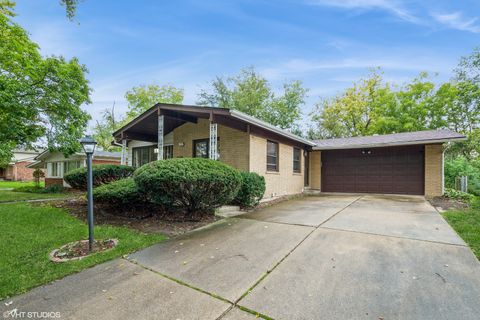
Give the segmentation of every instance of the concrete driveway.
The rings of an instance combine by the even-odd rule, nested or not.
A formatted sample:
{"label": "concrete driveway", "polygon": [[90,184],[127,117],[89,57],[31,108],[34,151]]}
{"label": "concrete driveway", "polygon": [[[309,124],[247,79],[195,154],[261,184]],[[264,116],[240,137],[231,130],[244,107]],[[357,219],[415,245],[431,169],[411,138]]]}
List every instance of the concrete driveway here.
{"label": "concrete driveway", "polygon": [[2,311],[16,308],[20,311],[59,311],[64,319],[255,319],[257,314],[276,319],[478,319],[480,314],[480,264],[466,245],[435,210],[422,197],[333,195],[303,198],[286,202],[236,218],[223,220],[211,226],[151,247],[122,259],[103,264],[12,299],[14,303],[7,307],[1,305]]}

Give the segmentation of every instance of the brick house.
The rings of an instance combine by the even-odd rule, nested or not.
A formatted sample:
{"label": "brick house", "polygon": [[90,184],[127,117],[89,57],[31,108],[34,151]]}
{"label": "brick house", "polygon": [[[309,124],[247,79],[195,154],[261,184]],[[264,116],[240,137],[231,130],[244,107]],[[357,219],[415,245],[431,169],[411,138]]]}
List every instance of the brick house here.
{"label": "brick house", "polygon": [[44,150],[34,151],[36,150],[14,149],[13,152],[13,156],[11,161],[6,167],[0,168],[0,180],[21,181],[34,181],[33,173],[34,169],[27,167],[34,162],[34,158]]}
{"label": "brick house", "polygon": [[[65,174],[74,169],[86,166],[86,155],[82,152],[75,153],[67,158],[60,152],[51,152],[47,150],[38,155],[34,158],[35,162],[29,165],[30,168],[41,168],[45,169],[45,188],[54,185],[61,185],[65,187],[70,187],[64,180],[63,178]],[[120,164],[120,153],[116,152],[109,152],[96,150],[93,156],[93,160],[92,161],[93,165],[100,164]]]}
{"label": "brick house", "polygon": [[322,192],[413,194],[432,196],[443,195],[443,144],[450,141],[465,140],[464,136],[448,130],[437,130],[343,139],[331,139],[311,141],[235,110],[187,105],[157,104],[112,134],[115,140],[122,145],[121,163],[139,167],[151,161],[176,157],[203,157],[218,160],[244,171],[256,172],[266,178],[266,198],[301,193],[307,189]]}

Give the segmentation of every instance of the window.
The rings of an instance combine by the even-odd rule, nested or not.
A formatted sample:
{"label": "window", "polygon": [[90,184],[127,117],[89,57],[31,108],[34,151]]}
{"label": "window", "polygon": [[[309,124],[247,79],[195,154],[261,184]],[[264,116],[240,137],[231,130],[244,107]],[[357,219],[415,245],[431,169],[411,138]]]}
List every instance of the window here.
{"label": "window", "polygon": [[169,159],[173,158],[173,145],[163,146],[163,158],[165,159]]}
{"label": "window", "polygon": [[60,175],[60,163],[58,162],[51,162],[47,168],[51,169],[47,172],[49,177],[59,177]]}
{"label": "window", "polygon": [[279,171],[278,155],[279,151],[279,146],[277,142],[275,142],[267,140],[267,171]]}
{"label": "window", "polygon": [[157,160],[157,155],[155,152],[156,146],[154,145],[150,145],[152,146],[138,147],[132,148],[132,165],[137,168],[143,166],[143,165],[153,161]]}
{"label": "window", "polygon": [[301,149],[294,147],[293,150],[293,172],[296,173],[300,173],[301,171]]}
{"label": "window", "polygon": [[199,140],[194,140],[193,143],[193,157],[208,158],[209,156],[209,139],[201,139]]}
{"label": "window", "polygon": [[64,164],[64,174],[65,174],[75,169],[82,167],[82,162],[77,160],[78,161],[65,161]]}
{"label": "window", "polygon": [[[199,139],[193,141],[193,157],[209,158],[210,140],[211,139]],[[220,138],[217,138],[217,157],[220,158],[220,152],[219,154],[220,144]]]}

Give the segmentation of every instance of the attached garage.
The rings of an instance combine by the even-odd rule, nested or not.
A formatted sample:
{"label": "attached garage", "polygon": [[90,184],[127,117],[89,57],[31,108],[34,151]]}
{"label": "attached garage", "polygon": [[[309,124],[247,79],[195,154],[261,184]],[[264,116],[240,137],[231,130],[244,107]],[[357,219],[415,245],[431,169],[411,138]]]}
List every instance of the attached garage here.
{"label": "attached garage", "polygon": [[324,192],[370,193],[424,195],[424,145],[420,146],[411,146],[376,148],[347,149],[343,150],[330,150],[322,152],[322,188]]}
{"label": "attached garage", "polygon": [[384,135],[317,140],[315,146],[309,155],[311,172],[309,178],[310,188],[325,192],[357,193],[400,194],[436,196],[443,194],[443,144],[452,141],[464,140],[465,136],[449,130],[432,130]]}

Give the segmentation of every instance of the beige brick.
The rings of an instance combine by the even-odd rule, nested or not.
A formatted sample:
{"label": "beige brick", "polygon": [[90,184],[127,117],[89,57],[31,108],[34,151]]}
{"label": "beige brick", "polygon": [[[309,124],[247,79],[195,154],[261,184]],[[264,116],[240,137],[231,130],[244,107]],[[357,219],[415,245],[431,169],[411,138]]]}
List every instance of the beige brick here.
{"label": "beige brick", "polygon": [[443,148],[441,144],[434,144],[430,145],[425,145],[425,195],[429,197],[438,196],[443,195]]}
{"label": "beige brick", "polygon": [[267,142],[266,138],[250,135],[250,171],[255,172],[265,177],[266,187],[265,198],[276,196],[280,196],[292,194],[297,194],[303,192],[304,186],[304,162],[303,151],[302,149],[301,164],[301,173],[293,173],[293,146],[279,143],[279,172],[268,172],[266,168],[266,158]]}
{"label": "beige brick", "polygon": [[317,190],[321,190],[321,151],[313,151],[309,153],[309,184],[310,188]]}
{"label": "beige brick", "polygon": [[[249,134],[223,125],[218,125],[219,148],[220,160],[221,161],[243,171],[248,171],[249,167]],[[173,149],[174,157],[193,157],[193,141],[199,139],[209,139],[209,120],[205,119],[199,119],[197,124],[193,123],[186,123],[173,131],[173,138],[174,144]]]}

